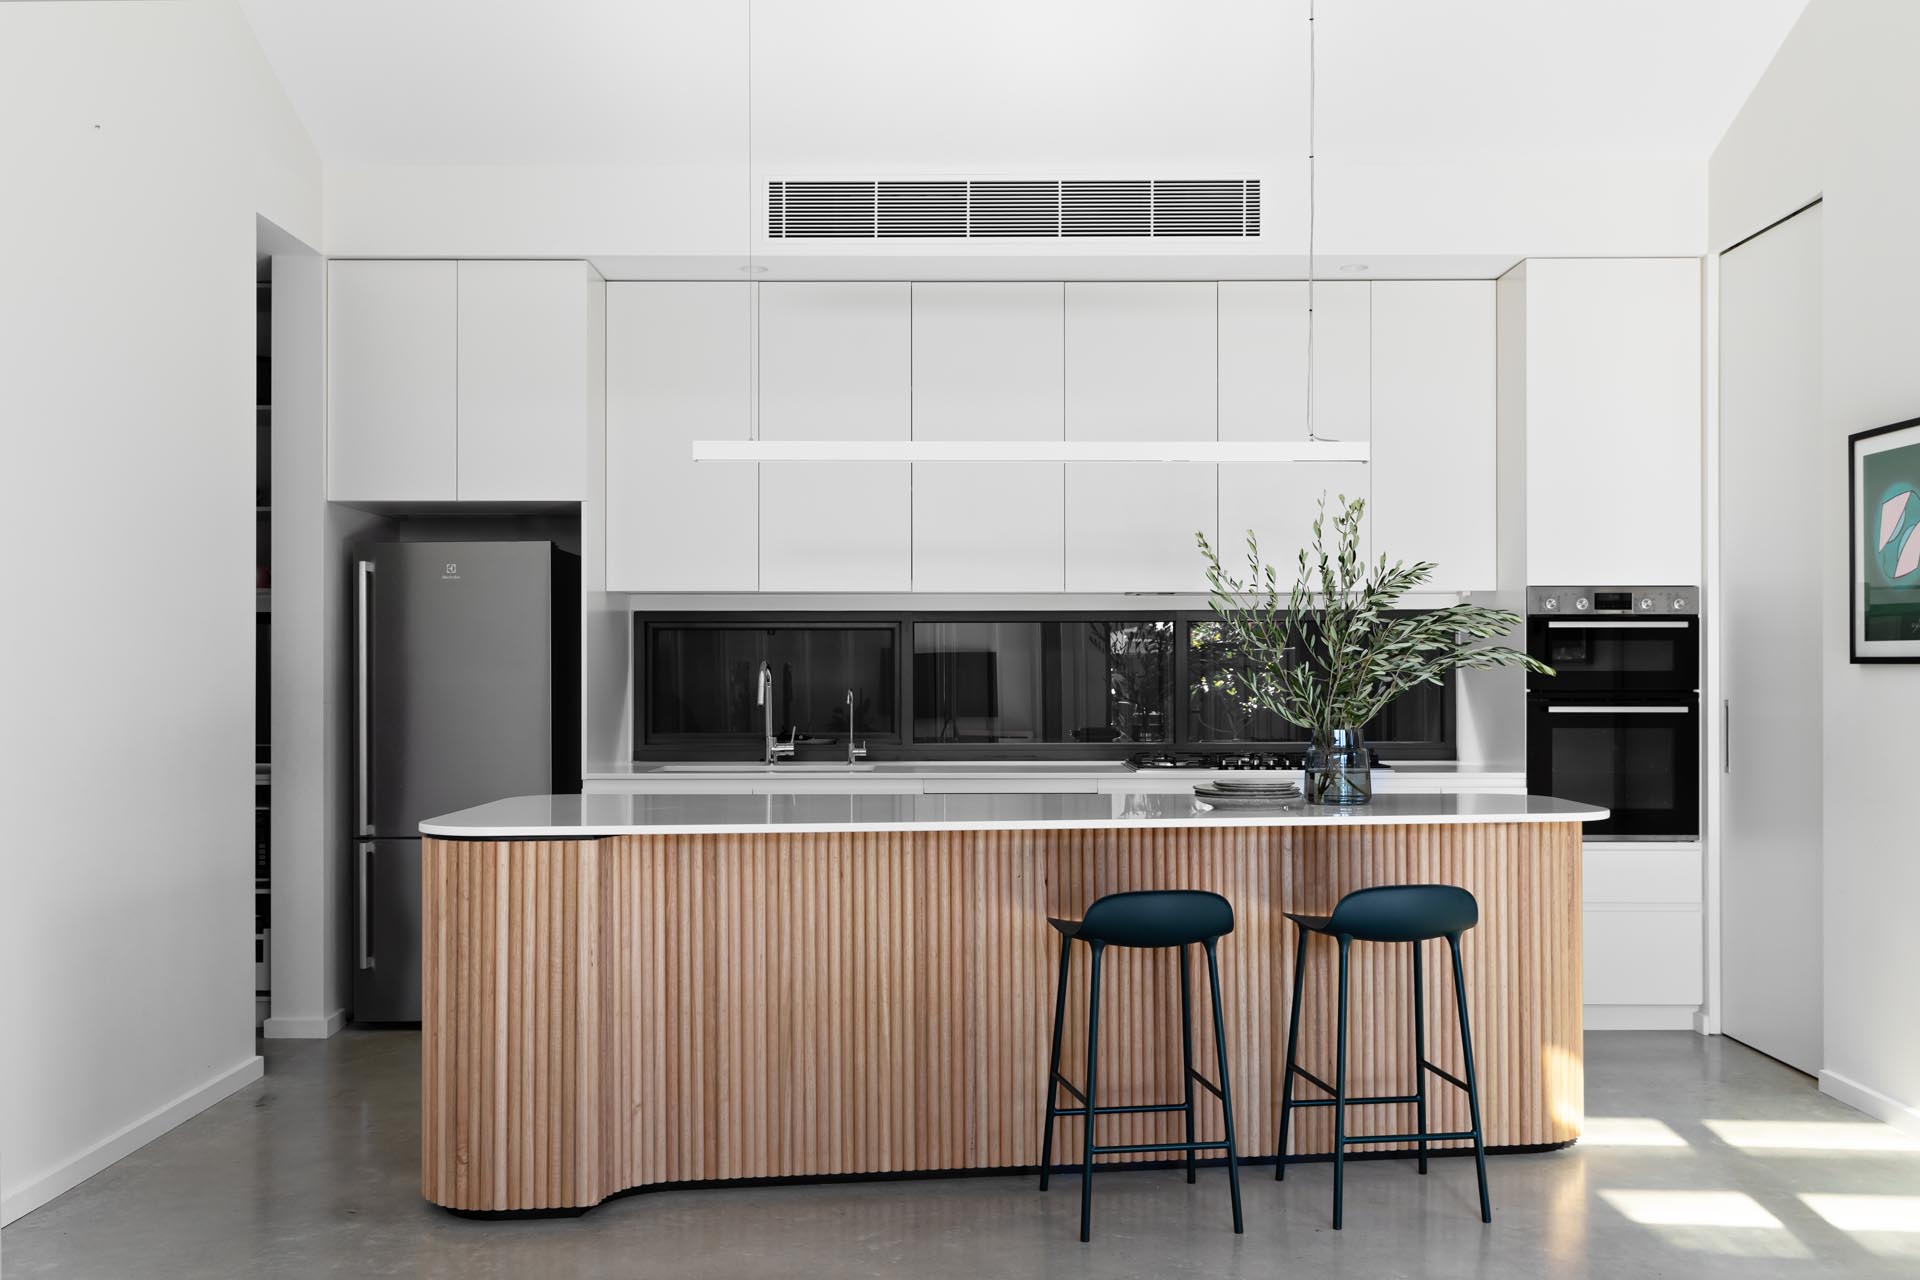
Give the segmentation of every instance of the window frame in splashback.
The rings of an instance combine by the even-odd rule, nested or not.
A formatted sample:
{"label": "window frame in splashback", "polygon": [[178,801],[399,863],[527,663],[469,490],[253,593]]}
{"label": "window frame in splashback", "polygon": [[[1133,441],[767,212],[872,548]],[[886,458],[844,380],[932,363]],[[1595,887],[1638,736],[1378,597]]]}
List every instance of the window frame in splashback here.
{"label": "window frame in splashback", "polygon": [[[1209,610],[1143,608],[1107,610],[878,610],[745,612],[685,610],[632,612],[631,618],[633,755],[635,762],[759,759],[763,735],[653,735],[647,716],[647,696],[653,674],[651,633],[655,628],[700,626],[749,630],[775,628],[890,628],[895,632],[893,690],[896,731],[882,736],[856,726],[856,738],[869,746],[868,760],[1114,760],[1144,750],[1229,754],[1237,750],[1301,749],[1302,741],[1198,741],[1191,736],[1190,627],[1215,618]],[[916,623],[1115,623],[1172,622],[1173,645],[1168,739],[1158,743],[923,742],[914,740],[913,629]],[[1457,673],[1449,672],[1442,682],[1442,737],[1432,740],[1385,740],[1370,742],[1384,760],[1452,760],[1457,758]],[[845,742],[801,747],[795,759],[825,761],[845,758]]]}

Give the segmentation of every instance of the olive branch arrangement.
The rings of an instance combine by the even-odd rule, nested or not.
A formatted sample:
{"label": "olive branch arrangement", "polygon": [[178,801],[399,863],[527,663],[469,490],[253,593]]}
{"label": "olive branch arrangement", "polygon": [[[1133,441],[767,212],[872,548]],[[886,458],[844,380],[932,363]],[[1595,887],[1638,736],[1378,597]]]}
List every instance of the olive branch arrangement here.
{"label": "olive branch arrangement", "polygon": [[1549,676],[1553,669],[1510,646],[1480,643],[1507,634],[1523,622],[1517,613],[1465,603],[1390,617],[1402,597],[1427,582],[1436,566],[1430,562],[1363,562],[1359,548],[1365,500],[1341,497],[1332,521],[1333,551],[1326,542],[1327,500],[1322,496],[1312,527],[1312,543],[1300,551],[1292,590],[1282,594],[1278,569],[1261,561],[1256,535],[1247,535],[1248,578],[1230,575],[1203,532],[1195,535],[1207,565],[1211,605],[1223,637],[1254,664],[1232,690],[1250,708],[1264,709],[1311,733],[1316,743],[1327,743],[1334,729],[1359,729],[1402,692],[1422,683],[1438,684],[1447,672],[1519,665]]}

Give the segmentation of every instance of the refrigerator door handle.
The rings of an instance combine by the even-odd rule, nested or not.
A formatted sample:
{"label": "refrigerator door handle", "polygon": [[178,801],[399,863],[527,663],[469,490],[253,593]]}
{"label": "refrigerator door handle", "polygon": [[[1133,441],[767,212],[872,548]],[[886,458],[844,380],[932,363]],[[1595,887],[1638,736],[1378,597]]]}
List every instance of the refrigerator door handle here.
{"label": "refrigerator door handle", "polygon": [[[358,834],[368,836],[373,834],[370,810],[370,633],[371,582],[375,566],[372,561],[358,561],[356,576],[356,795]],[[363,885],[361,915],[364,927],[364,889]]]}
{"label": "refrigerator door handle", "polygon": [[368,912],[369,902],[369,859],[373,849],[373,841],[359,841],[357,847],[358,859],[357,876],[357,964],[360,971],[375,967],[375,961],[369,950],[370,941]]}

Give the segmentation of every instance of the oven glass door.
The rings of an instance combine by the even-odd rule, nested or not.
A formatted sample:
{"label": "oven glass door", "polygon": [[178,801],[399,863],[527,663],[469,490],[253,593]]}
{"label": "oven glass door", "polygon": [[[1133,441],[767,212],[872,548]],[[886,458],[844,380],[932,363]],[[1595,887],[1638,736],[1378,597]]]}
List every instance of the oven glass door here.
{"label": "oven glass door", "polygon": [[1528,623],[1528,653],[1555,669],[1555,676],[1529,676],[1529,691],[1548,696],[1625,694],[1697,689],[1699,685],[1699,644],[1697,619],[1575,619],[1532,617]]}
{"label": "oven glass door", "polygon": [[1603,806],[1612,810],[1609,819],[1585,826],[1586,837],[1624,837],[1687,840],[1699,837],[1699,713],[1697,700],[1686,698],[1598,704],[1538,697],[1529,701],[1528,792]]}

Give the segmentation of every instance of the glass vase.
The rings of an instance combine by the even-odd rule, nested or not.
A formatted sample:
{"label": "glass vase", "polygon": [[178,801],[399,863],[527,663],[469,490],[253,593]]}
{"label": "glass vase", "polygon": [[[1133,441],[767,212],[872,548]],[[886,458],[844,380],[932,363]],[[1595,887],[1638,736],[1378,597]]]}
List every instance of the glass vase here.
{"label": "glass vase", "polygon": [[1315,736],[1309,747],[1304,765],[1303,790],[1305,799],[1311,803],[1335,805],[1365,804],[1371,801],[1371,755],[1358,728],[1332,729]]}

